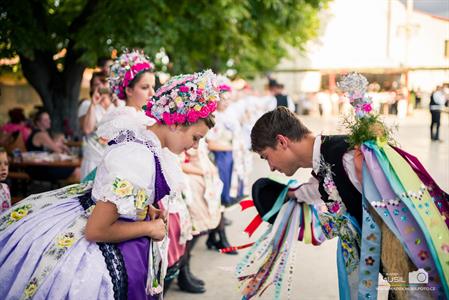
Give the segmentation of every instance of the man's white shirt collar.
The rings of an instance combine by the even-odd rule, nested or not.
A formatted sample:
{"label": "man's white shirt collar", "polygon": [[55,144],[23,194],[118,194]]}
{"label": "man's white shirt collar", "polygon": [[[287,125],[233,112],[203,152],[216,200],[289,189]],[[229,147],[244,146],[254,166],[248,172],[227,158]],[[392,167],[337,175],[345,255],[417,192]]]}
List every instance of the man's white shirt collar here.
{"label": "man's white shirt collar", "polygon": [[321,152],[321,134],[318,134],[315,138],[314,144],[313,147],[312,166],[315,173],[318,174],[320,168]]}

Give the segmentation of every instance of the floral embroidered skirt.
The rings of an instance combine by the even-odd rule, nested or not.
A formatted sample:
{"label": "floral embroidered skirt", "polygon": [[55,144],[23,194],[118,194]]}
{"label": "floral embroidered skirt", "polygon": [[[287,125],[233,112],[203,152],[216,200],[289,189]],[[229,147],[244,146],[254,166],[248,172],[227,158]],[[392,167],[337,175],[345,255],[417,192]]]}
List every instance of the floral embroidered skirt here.
{"label": "floral embroidered skirt", "polygon": [[132,299],[152,299],[145,294],[146,271],[148,267],[148,256],[141,255],[144,266],[140,270],[139,283],[144,289],[129,294],[128,289],[135,285],[128,283],[128,277],[135,277],[135,274],[127,274],[127,270],[139,269],[126,263],[129,256],[121,253],[126,249],[141,251],[144,246],[148,255],[150,240],[139,239],[118,244],[88,242],[84,237],[84,229],[89,215],[93,208],[93,202],[90,197],[91,183],[70,186],[41,194],[31,195],[0,215],[0,299]]}

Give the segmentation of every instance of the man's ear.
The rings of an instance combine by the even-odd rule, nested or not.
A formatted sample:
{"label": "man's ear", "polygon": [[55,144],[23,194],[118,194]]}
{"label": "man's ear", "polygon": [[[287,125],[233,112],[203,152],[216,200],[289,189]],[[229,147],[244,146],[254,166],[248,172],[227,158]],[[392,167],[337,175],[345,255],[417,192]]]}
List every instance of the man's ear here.
{"label": "man's ear", "polygon": [[281,149],[285,149],[289,146],[290,142],[289,138],[280,134],[279,133],[276,137],[277,143],[281,148]]}

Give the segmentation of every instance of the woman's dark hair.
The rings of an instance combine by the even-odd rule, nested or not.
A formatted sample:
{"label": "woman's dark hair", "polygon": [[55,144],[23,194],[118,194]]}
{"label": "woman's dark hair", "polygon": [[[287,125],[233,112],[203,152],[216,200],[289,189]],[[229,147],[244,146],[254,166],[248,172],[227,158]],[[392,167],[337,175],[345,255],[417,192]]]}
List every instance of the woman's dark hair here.
{"label": "woman's dark hair", "polygon": [[45,113],[50,114],[44,109],[41,109],[37,110],[33,116],[33,123],[36,124],[38,123],[36,122],[39,122],[43,114]]}
{"label": "woman's dark hair", "polygon": [[14,108],[10,110],[9,109],[8,113],[10,120],[11,123],[15,124],[19,124],[22,122],[26,121],[26,116],[25,118],[24,112],[22,108]]}
{"label": "woman's dark hair", "polygon": [[258,119],[251,131],[251,143],[252,151],[260,152],[269,147],[275,149],[277,142],[276,138],[278,134],[285,136],[294,141],[299,141],[306,135],[312,133],[287,107],[279,107],[266,113]]}
{"label": "woman's dark hair", "polygon": [[94,92],[95,92],[95,88],[94,83],[95,85],[95,80],[98,78],[102,83],[106,83],[107,82],[106,75],[105,73],[100,71],[101,72],[95,72],[93,73],[89,84],[90,85],[89,94],[91,98]]}

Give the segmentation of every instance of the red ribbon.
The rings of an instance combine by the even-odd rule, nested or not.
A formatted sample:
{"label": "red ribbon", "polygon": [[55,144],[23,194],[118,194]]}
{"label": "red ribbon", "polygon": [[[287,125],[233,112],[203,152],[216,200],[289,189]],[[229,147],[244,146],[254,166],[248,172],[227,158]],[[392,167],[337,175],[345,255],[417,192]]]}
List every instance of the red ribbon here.
{"label": "red ribbon", "polygon": [[252,199],[247,199],[249,200],[243,200],[239,202],[242,211],[246,210],[247,208],[254,207],[254,203]]}
{"label": "red ribbon", "polygon": [[256,215],[251,222],[245,229],[244,232],[248,233],[249,237],[253,236],[252,235],[260,225],[263,221],[263,219],[259,216],[261,215]]}
{"label": "red ribbon", "polygon": [[223,253],[232,252],[232,251],[244,249],[253,245],[255,243],[253,242],[251,243],[250,243],[238,246],[232,246],[224,248],[219,249],[220,252]]}

